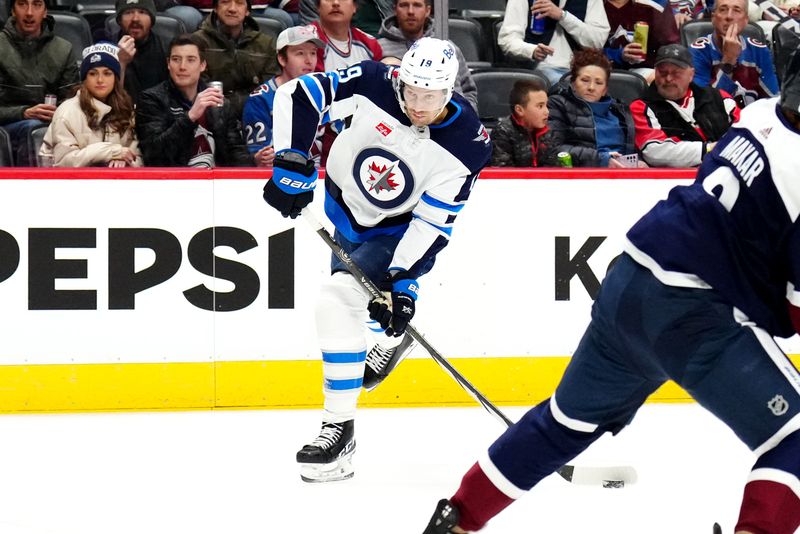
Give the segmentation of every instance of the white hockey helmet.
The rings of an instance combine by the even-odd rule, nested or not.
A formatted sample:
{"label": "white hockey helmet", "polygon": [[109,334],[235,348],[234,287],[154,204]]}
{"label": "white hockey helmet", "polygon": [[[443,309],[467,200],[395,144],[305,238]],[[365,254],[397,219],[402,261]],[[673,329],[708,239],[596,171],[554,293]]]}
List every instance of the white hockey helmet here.
{"label": "white hockey helmet", "polygon": [[429,90],[442,90],[444,95],[443,102],[440,109],[444,107],[450,99],[456,83],[459,67],[455,51],[451,43],[447,41],[430,37],[424,37],[413,43],[402,59],[395,85],[395,92],[401,107],[405,113],[405,104],[404,87],[406,86]]}

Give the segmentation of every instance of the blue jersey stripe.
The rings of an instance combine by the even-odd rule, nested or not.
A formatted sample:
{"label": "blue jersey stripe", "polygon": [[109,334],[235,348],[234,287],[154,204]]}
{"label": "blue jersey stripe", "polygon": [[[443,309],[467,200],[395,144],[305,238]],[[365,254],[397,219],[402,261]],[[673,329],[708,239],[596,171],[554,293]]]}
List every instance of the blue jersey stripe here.
{"label": "blue jersey stripe", "polygon": [[318,111],[322,111],[324,105],[323,98],[323,94],[318,84],[319,82],[310,75],[300,77],[299,83],[302,83],[307,90],[312,99],[313,103]]}
{"label": "blue jersey stripe", "polygon": [[323,351],[322,355],[323,357],[323,361],[327,363],[337,363],[341,364],[348,363],[359,363],[365,361],[366,355],[366,351],[354,352],[344,352],[340,353]]}
{"label": "blue jersey stripe", "polygon": [[432,197],[426,193],[423,193],[421,200],[430,205],[434,207],[457,213],[463,208],[464,204],[458,205],[454,205],[443,202]]}
{"label": "blue jersey stripe", "polygon": [[329,390],[338,391],[357,389],[361,387],[363,382],[363,377],[353,379],[331,379],[325,378],[324,383],[324,387]]}

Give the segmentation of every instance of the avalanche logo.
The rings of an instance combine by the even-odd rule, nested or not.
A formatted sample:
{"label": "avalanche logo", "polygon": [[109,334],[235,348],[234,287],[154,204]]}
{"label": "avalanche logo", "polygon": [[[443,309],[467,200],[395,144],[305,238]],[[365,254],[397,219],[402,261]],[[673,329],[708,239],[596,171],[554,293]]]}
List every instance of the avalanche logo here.
{"label": "avalanche logo", "polygon": [[353,169],[353,176],[357,185],[366,198],[373,204],[382,209],[390,209],[398,207],[409,198],[414,188],[414,178],[408,166],[396,155],[384,149],[373,147],[362,150],[355,159]]}

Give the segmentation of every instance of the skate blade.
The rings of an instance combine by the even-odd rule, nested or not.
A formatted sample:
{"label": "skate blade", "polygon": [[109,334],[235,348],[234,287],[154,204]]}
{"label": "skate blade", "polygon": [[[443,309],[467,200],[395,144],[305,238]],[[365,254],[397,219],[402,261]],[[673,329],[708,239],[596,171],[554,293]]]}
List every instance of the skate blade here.
{"label": "skate blade", "polygon": [[300,463],[300,476],[302,481],[309,483],[319,483],[340,481],[349,479],[354,476],[354,469],[353,469],[350,456],[327,464],[322,464]]}

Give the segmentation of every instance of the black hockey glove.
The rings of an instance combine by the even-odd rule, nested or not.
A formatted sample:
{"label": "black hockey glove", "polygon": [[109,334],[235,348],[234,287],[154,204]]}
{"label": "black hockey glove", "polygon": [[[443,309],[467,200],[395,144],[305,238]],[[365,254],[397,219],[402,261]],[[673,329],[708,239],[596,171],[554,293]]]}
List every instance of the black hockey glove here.
{"label": "black hockey glove", "polygon": [[283,151],[275,157],[273,165],[273,176],[264,187],[263,197],[268,204],[278,210],[285,217],[296,218],[300,213],[313,199],[313,192],[318,176],[314,162],[296,151]]}
{"label": "black hockey glove", "polygon": [[415,304],[418,294],[418,282],[414,279],[406,278],[406,273],[400,272],[393,276],[387,273],[379,285],[380,289],[391,293],[391,304],[387,303],[387,299],[376,299],[369,302],[368,309],[370,318],[378,322],[385,331],[386,335],[398,337],[404,333],[415,312]]}

